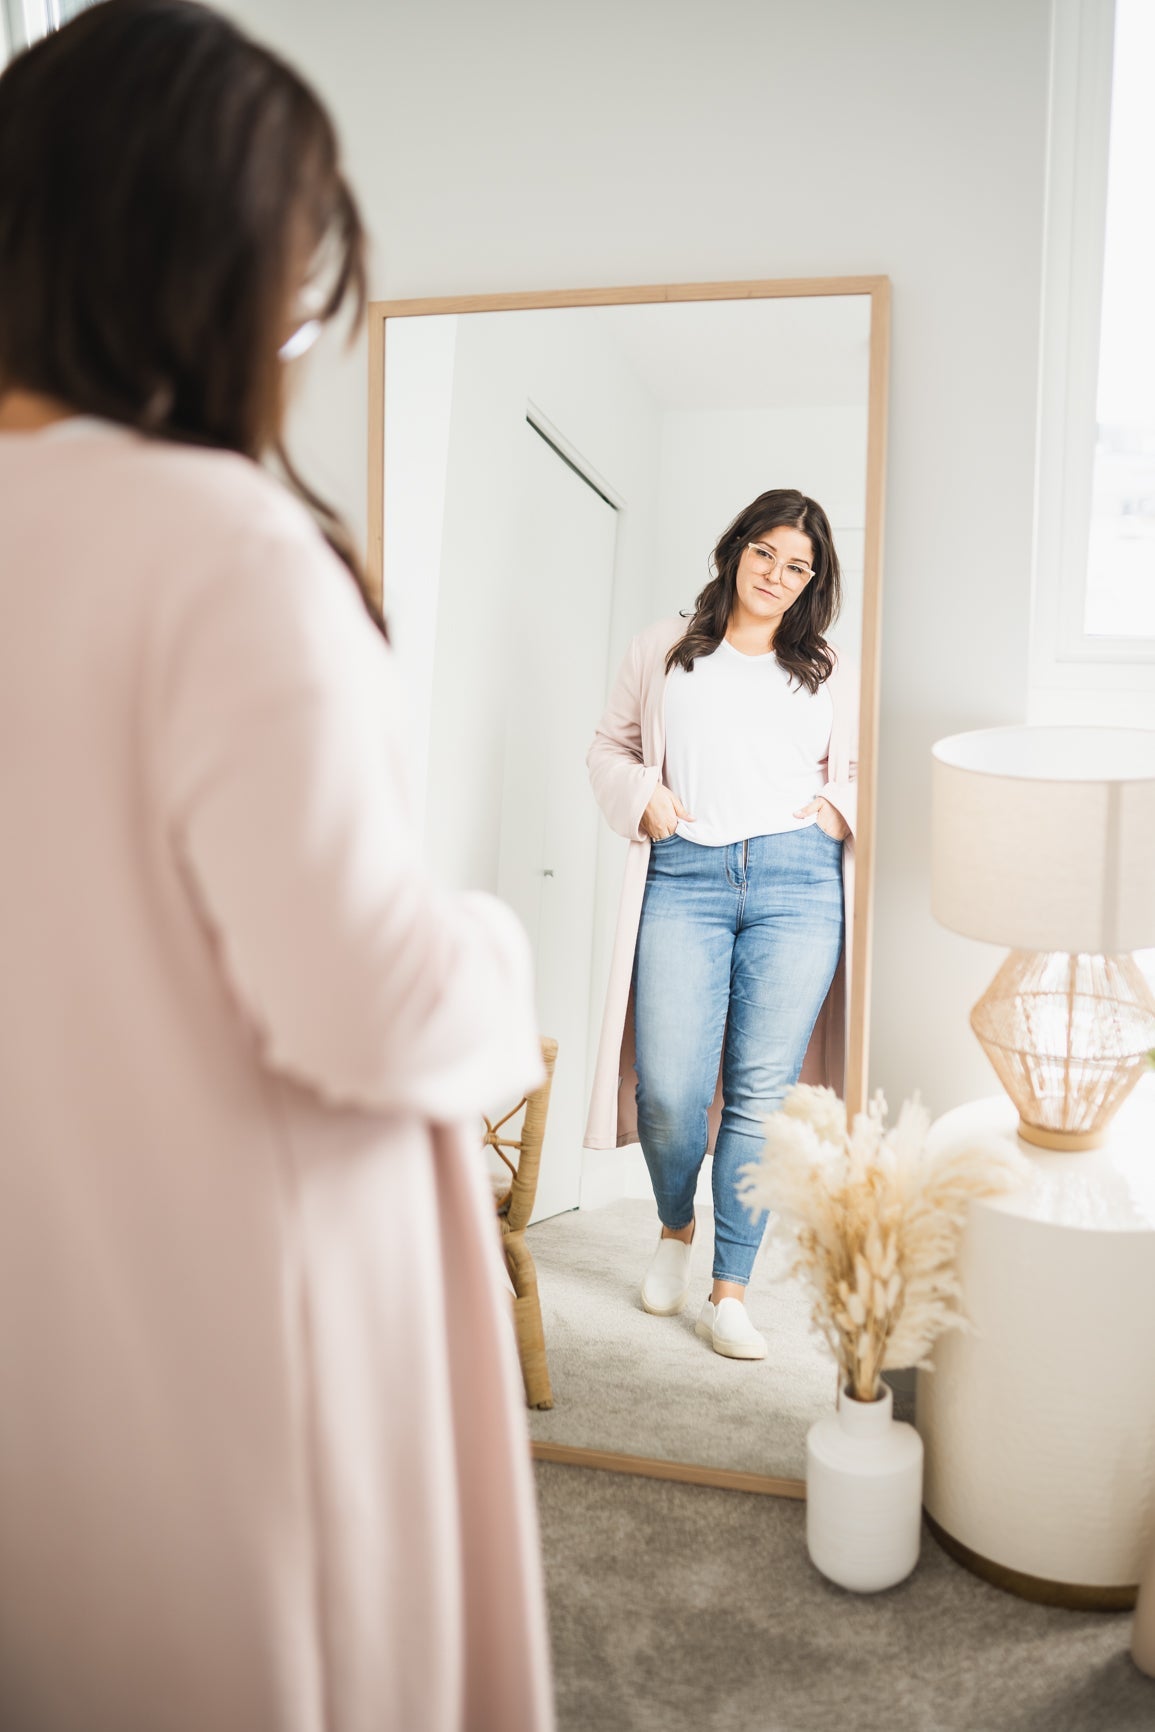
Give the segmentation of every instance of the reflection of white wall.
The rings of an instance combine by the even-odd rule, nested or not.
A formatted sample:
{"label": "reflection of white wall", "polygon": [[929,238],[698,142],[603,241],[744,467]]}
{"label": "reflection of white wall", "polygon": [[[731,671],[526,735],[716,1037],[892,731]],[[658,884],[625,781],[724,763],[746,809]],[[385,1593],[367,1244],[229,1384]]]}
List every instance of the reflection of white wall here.
{"label": "reflection of white wall", "polygon": [[861,640],[861,593],[865,491],[866,414],[864,409],[824,407],[807,409],[673,412],[664,417],[659,529],[653,583],[654,617],[689,607],[708,578],[707,560],[720,534],[741,508],[770,487],[794,487],[820,501],[831,520],[846,586],[843,613],[830,636],[848,655],[857,656]]}
{"label": "reflection of white wall", "polygon": [[[436,645],[428,742],[429,783],[436,791],[426,813],[426,850],[442,876],[452,883],[492,889],[497,878],[505,708],[501,697],[517,679],[516,621],[520,585],[530,581],[549,585],[549,548],[526,569],[522,557],[520,494],[527,408],[536,407],[621,503],[609,662],[646,617],[659,451],[658,421],[648,397],[590,322],[567,323],[547,314],[464,316],[457,321],[440,579],[436,594]],[[584,605],[582,596],[559,587],[552,612],[552,642],[540,645],[541,654],[564,654],[567,616]],[[394,391],[390,338],[386,356],[387,391]],[[386,589],[392,598],[395,578],[386,567]]]}
{"label": "reflection of white wall", "polygon": [[428,746],[431,721],[437,609],[445,511],[457,318],[399,321],[391,337],[389,359],[390,388],[386,403],[385,566],[389,573],[389,623],[412,723],[410,759],[414,798],[419,816],[424,813],[428,773]]}
{"label": "reflection of white wall", "polygon": [[[393,321],[387,333],[386,593],[400,660],[421,697],[411,708],[413,759],[426,787],[425,838],[426,855],[442,880],[458,886],[498,888],[507,707],[526,655],[565,657],[572,619],[591,599],[569,581],[550,582],[555,566],[548,537],[526,546],[522,492],[529,408],[564,440],[568,452],[609,491],[619,508],[604,676],[609,678],[629,637],[650,618],[662,421],[647,393],[594,320],[547,313]],[[625,843],[600,826],[598,843],[588,1061],[592,1060],[604,994]],[[527,644],[518,624],[528,612],[529,587],[546,600],[544,641]],[[617,1192],[620,1175],[589,1175],[587,1201]],[[591,738],[602,700],[600,688],[583,723],[583,738]],[[420,479],[411,472],[423,460],[428,470]],[[401,431],[413,423],[411,444]]]}

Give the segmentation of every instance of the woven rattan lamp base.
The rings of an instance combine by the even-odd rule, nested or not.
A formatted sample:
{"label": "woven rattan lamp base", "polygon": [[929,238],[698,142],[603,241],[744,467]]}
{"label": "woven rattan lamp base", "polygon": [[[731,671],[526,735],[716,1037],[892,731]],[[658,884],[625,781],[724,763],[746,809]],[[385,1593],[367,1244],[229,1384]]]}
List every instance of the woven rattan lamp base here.
{"label": "woven rattan lamp base", "polygon": [[1014,951],[972,1011],[971,1026],[1020,1114],[1022,1137],[1038,1147],[1070,1151],[1099,1147],[1116,1112],[1148,1067],[1150,1050],[1155,1047],[1155,998],[1131,956],[1068,955]]}

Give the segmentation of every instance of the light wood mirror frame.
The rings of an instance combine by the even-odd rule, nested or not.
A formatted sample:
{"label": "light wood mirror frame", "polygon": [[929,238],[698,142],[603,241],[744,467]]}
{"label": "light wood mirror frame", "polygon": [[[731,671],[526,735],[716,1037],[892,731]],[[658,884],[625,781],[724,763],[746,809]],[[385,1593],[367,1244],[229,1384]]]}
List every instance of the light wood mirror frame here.
{"label": "light wood mirror frame", "polygon": [[[368,482],[367,570],[371,592],[379,603],[384,600],[385,402],[386,327],[389,319],[506,311],[711,301],[862,296],[870,299],[870,325],[859,737],[859,808],[855,844],[854,962],[851,978],[845,1098],[850,1115],[865,1109],[867,1094],[881,642],[882,571],[890,324],[890,281],[884,275],[643,286],[376,301],[369,305]],[[558,1444],[533,1443],[535,1459],[770,1495],[804,1498],[806,1485],[801,1481]]]}

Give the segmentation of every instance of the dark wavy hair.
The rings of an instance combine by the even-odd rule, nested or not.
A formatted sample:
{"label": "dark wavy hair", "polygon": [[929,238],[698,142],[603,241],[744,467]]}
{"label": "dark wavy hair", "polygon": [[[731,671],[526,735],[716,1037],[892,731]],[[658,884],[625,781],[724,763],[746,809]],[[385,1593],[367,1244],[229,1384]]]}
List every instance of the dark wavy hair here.
{"label": "dark wavy hair", "polygon": [[0,391],[23,387],[158,438],[275,459],[292,489],[307,503],[373,610],[350,537],[334,511],[304,483],[284,449],[285,367],[277,353],[293,317],[293,296],[324,262],[315,317],[327,322],[349,301],[358,322],[365,307],[365,240],[356,202],[343,175],[333,122],[315,93],[292,69],[217,13],[190,0],[104,0],[16,58],[0,77]]}
{"label": "dark wavy hair", "polygon": [[709,561],[715,575],[698,596],[687,629],[667,655],[667,672],[677,665],[691,672],[696,658],[712,654],[724,637],[735,606],[737,569],[745,547],[783,526],[804,532],[812,542],[814,575],[781,619],[774,641],[774,653],[780,665],[813,693],[833,672],[834,656],[823,636],[839,613],[842,596],[841,571],[828,518],[819,504],[796,490],[776,489],[763,493],[735,517],[718,542]]}

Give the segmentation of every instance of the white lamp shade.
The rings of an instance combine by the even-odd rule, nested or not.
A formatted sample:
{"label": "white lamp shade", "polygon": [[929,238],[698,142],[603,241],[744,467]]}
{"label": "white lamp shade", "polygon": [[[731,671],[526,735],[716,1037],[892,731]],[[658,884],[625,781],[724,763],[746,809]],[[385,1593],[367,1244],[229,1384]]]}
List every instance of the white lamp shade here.
{"label": "white lamp shade", "polygon": [[969,937],[1019,950],[1115,955],[1155,945],[1155,731],[1078,727],[1011,727],[954,735],[933,747],[932,812],[932,904],[935,917],[946,926]]}

